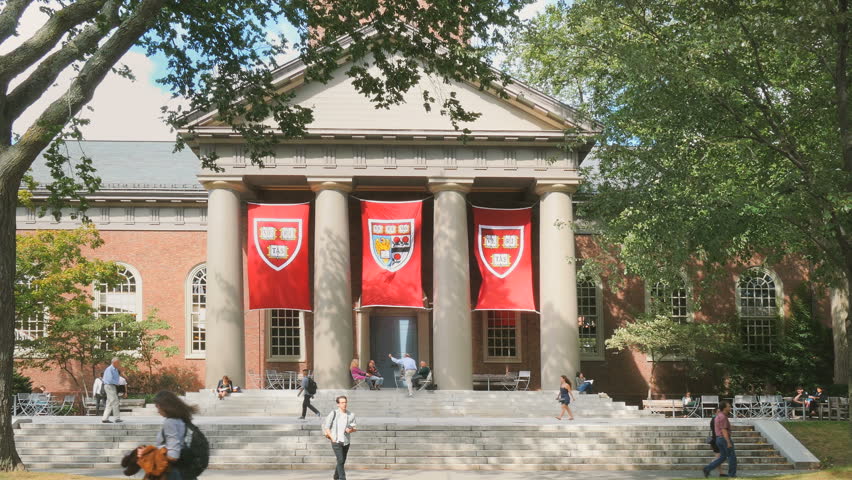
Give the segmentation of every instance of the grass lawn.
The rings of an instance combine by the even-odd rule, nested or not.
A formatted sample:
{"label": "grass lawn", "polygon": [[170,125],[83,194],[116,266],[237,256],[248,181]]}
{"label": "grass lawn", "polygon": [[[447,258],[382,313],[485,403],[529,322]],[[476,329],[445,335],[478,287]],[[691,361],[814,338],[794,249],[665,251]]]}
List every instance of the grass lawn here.
{"label": "grass lawn", "polygon": [[807,448],[818,458],[824,467],[847,466],[852,466],[852,427],[849,422],[841,421],[805,421],[801,422],[783,422],[782,425],[786,428]]}

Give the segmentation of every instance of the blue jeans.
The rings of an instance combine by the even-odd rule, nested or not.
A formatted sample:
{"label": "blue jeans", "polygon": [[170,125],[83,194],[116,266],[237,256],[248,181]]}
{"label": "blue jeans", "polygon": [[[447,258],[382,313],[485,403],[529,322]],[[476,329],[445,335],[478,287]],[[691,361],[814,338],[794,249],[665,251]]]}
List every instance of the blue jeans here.
{"label": "blue jeans", "polygon": [[728,460],[728,477],[736,477],[737,462],[736,453],[733,444],[729,449],[726,438],[721,437],[716,437],[716,444],[720,452],[720,456],[709,464],[703,469],[705,473],[709,472],[718,467],[726,460]]}
{"label": "blue jeans", "polygon": [[578,393],[585,393],[589,390],[591,389],[592,385],[593,384],[587,381],[583,383],[579,386],[578,387]]}

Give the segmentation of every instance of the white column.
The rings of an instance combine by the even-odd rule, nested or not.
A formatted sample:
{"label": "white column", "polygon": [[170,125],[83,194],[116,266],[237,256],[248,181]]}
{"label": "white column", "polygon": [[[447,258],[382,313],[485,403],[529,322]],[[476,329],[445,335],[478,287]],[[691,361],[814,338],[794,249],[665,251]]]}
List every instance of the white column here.
{"label": "white column", "polygon": [[430,183],[430,190],[435,194],[433,246],[433,316],[434,380],[442,390],[472,390],[472,338],[470,290],[466,195],[471,190],[468,185],[450,182]]}
{"label": "white column", "polygon": [[540,289],[541,381],[542,389],[555,390],[559,388],[561,374],[573,379],[576,372],[580,370],[579,331],[578,327],[575,246],[574,240],[572,196],[578,186],[569,184],[537,184],[536,193],[540,195],[540,247],[539,252],[540,274]]}
{"label": "white column", "polygon": [[338,181],[311,182],[311,189],[316,192],[314,239],[314,317],[313,370],[318,384],[323,388],[349,388],[351,384],[349,365],[354,356],[353,321],[353,309],[351,286],[350,239],[348,212],[348,194],[351,190],[351,183]]}
{"label": "white column", "polygon": [[242,182],[213,181],[204,184],[208,191],[207,265],[206,356],[206,369],[205,382],[208,387],[214,387],[223,375],[228,375],[236,385],[245,385],[245,366],[243,272],[243,258],[242,237],[245,227],[241,221],[241,194],[248,190]]}

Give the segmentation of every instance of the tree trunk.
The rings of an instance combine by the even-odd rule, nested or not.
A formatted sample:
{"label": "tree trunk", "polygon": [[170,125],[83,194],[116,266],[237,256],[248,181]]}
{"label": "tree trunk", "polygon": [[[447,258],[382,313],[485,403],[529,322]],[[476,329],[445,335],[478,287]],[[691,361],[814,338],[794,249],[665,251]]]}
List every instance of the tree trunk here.
{"label": "tree trunk", "polygon": [[846,323],[849,312],[848,284],[844,287],[831,289],[831,306],[832,328],[834,347],[834,384],[845,384],[849,382],[849,355]]}
{"label": "tree trunk", "polygon": [[[15,245],[17,193],[20,183],[20,175],[0,169],[4,173],[0,177],[0,245],[4,245],[0,250],[0,471],[23,470],[24,466],[16,451],[11,421],[12,399],[12,376],[14,365],[14,338],[15,316],[14,286],[15,264]],[[0,167],[4,164],[3,154],[0,152]]]}

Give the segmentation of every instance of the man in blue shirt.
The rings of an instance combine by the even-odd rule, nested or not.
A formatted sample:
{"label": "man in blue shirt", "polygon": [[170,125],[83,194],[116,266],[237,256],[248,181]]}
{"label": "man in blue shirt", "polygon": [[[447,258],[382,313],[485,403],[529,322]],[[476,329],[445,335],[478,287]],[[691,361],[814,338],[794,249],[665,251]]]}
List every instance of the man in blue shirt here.
{"label": "man in blue shirt", "polygon": [[102,419],[102,423],[113,423],[108,419],[112,410],[115,419],[115,423],[121,423],[120,414],[120,408],[117,390],[120,380],[120,374],[118,369],[119,365],[119,359],[116,357],[112,358],[110,366],[107,367],[103,375],[103,387],[107,397],[106,405]]}
{"label": "man in blue shirt", "polygon": [[403,374],[408,387],[409,397],[413,397],[413,383],[412,378],[415,374],[417,370],[416,362],[412,359],[408,353],[404,353],[403,358],[399,359],[394,358],[390,353],[388,356],[394,363],[402,365],[404,372]]}

